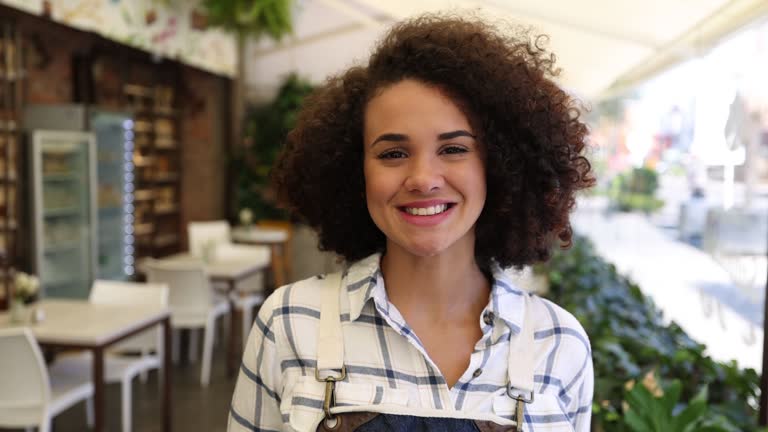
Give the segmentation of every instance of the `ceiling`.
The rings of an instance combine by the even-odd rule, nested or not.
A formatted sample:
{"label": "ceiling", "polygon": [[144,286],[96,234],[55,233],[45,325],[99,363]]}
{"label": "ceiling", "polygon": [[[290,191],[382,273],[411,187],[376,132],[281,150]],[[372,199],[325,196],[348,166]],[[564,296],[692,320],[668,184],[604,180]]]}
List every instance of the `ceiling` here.
{"label": "ceiling", "polygon": [[267,40],[250,42],[246,50],[246,80],[250,98],[258,99],[271,96],[284,74],[295,71],[314,82],[322,82],[325,77],[366,59],[376,41],[391,23],[419,13],[443,10],[474,12],[486,17],[533,27],[534,31],[550,35],[549,47],[556,55],[562,71],[559,81],[568,90],[586,100],[593,101],[622,92],[675,64],[702,54],[727,35],[768,16],[768,0],[598,0],[410,0],[303,0],[297,6],[294,35],[278,43]]}

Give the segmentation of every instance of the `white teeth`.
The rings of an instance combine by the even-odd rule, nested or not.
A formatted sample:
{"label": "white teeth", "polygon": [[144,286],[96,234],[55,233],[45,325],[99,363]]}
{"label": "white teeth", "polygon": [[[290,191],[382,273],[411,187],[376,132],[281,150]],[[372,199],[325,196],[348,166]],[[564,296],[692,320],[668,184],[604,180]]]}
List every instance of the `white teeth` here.
{"label": "white teeth", "polygon": [[412,215],[417,215],[422,216],[439,214],[447,210],[449,206],[446,204],[442,204],[438,205],[424,208],[417,208],[409,207],[405,208],[406,212]]}

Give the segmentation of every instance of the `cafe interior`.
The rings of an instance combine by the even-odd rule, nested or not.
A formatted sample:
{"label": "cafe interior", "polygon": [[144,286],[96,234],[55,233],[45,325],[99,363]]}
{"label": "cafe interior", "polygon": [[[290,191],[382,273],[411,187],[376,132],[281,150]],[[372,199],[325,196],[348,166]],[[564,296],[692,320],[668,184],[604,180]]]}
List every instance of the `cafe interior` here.
{"label": "cafe interior", "polygon": [[[318,250],[316,234],[275,206],[266,177],[285,132],[284,118],[292,116],[304,95],[327,76],[364,58],[386,26],[413,14],[443,8],[439,1],[381,2],[362,0],[263,0],[229,2],[246,8],[269,3],[279,10],[277,20],[214,8],[225,1],[166,0],[0,0],[0,430],[79,431],[224,431],[242,353],[258,307],[275,288],[340,267],[335,256]],[[489,1],[448,3],[453,7],[480,8],[548,30],[565,69],[564,85],[587,101],[648,78],[675,60],[679,52],[664,49],[727,1],[707,1],[707,9],[690,11],[677,2],[663,14],[644,11],[646,20],[664,20],[653,43],[628,29],[622,34],[621,2],[590,1],[583,14],[568,6],[543,6],[534,1],[515,2],[514,6]],[[701,28],[700,38],[720,37],[728,27]]]}

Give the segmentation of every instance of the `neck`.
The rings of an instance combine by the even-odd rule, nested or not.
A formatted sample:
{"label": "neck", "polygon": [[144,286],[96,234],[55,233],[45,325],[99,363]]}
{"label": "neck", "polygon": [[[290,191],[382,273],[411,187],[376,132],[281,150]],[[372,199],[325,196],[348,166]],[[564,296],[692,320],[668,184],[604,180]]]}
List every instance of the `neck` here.
{"label": "neck", "polygon": [[453,323],[467,321],[476,322],[481,311],[487,305],[490,291],[490,284],[475,261],[473,248],[450,248],[437,255],[428,257],[414,256],[396,245],[388,244],[387,251],[380,261],[389,299],[394,304],[407,320],[424,319],[432,323]]}

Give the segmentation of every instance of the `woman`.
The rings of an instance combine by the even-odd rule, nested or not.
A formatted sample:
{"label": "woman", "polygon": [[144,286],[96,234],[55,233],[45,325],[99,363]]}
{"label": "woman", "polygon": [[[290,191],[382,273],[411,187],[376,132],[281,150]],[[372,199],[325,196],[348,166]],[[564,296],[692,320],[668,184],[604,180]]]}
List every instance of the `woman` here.
{"label": "woman", "polygon": [[312,278],[278,289],[263,305],[248,341],[230,413],[229,430],[365,431],[414,430],[484,430],[589,431],[593,388],[592,364],[587,336],[573,316],[550,302],[518,290],[502,270],[546,260],[554,243],[567,247],[571,240],[569,217],[576,192],[593,184],[589,162],[582,156],[587,131],[574,100],[550,79],[555,74],[553,58],[521,31],[502,34],[483,21],[443,15],[427,15],[395,25],[378,45],[366,66],[354,67],[333,78],[307,99],[273,174],[279,195],[286,206],[319,232],[321,248],[338,253],[347,263],[343,273]]}

